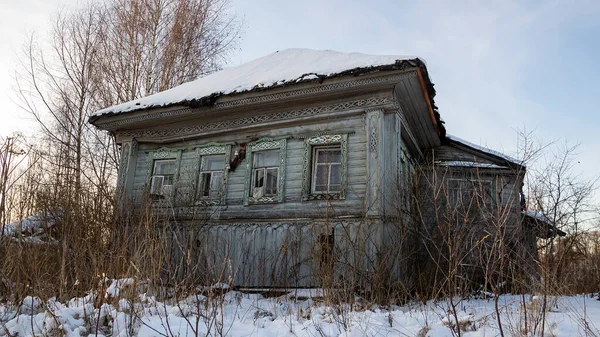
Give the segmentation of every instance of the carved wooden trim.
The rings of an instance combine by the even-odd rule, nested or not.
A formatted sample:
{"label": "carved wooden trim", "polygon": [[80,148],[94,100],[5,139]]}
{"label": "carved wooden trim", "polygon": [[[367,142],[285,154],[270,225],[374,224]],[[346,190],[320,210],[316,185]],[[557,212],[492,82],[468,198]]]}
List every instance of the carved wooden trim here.
{"label": "carved wooden trim", "polygon": [[379,116],[376,114],[372,114],[370,117],[370,128],[368,136],[369,149],[372,154],[376,157],[377,157],[378,153],[378,139],[379,127],[378,123],[379,121]]}
{"label": "carved wooden trim", "polygon": [[396,74],[380,77],[364,78],[355,80],[322,85],[321,86],[308,88],[297,90],[278,93],[256,97],[248,98],[227,102],[217,103],[216,106],[220,108],[225,108],[238,106],[252,104],[276,101],[285,99],[325,92],[332,91],[366,85],[391,81],[398,81],[416,75],[416,71],[412,71],[406,73]]}
{"label": "carved wooden trim", "polygon": [[128,143],[123,143],[121,147],[120,160],[118,171],[119,173],[117,179],[117,192],[121,197],[124,196],[125,188],[125,184],[127,172],[127,168],[131,151],[131,142],[126,142]]}
{"label": "carved wooden trim", "polygon": [[366,196],[367,216],[377,216],[381,215],[382,208],[381,208],[383,197],[382,193],[383,189],[382,183],[383,173],[383,160],[381,152],[382,146],[382,142],[380,139],[382,131],[382,123],[384,116],[384,111],[381,109],[376,109],[367,112],[366,128],[367,144],[367,187]]}
{"label": "carved wooden trim", "polygon": [[225,154],[227,150],[227,147],[231,148],[231,145],[229,144],[224,145],[212,142],[207,144],[206,144],[196,148],[197,151],[199,155],[204,155],[221,154]]}
{"label": "carved wooden trim", "polygon": [[[305,142],[303,159],[302,182],[302,201],[313,200],[340,200],[345,199],[346,195],[347,169],[348,134],[329,134],[325,135],[319,135],[306,138]],[[328,145],[330,144],[340,144],[341,150],[341,191],[336,193],[311,193],[311,183],[312,177],[311,173],[312,165],[312,154],[313,146],[324,145]]]}
{"label": "carved wooden trim", "polygon": [[[334,83],[296,90],[277,93],[222,102],[218,102],[208,109],[217,110],[247,105],[265,103],[315,94],[320,93],[333,91],[384,82],[399,81],[416,75],[416,71],[379,77],[363,78],[347,81]],[[186,108],[181,108],[150,114],[146,114],[105,123],[100,126],[106,129],[114,129],[120,126],[149,120],[175,116],[192,114],[198,109]],[[115,114],[120,116],[120,113]]]}
{"label": "carved wooden trim", "polygon": [[[319,136],[331,136],[331,132],[318,132],[309,134],[301,135],[295,135],[290,138],[306,140],[308,138],[313,138]],[[351,135],[356,133],[353,131],[343,131],[338,134],[342,134]]]}
{"label": "carved wooden trim", "polygon": [[[244,193],[244,205],[267,203],[276,203],[284,201],[285,176],[286,177],[285,171],[286,161],[286,139],[263,138],[255,142],[249,143],[247,150],[246,177]],[[254,198],[250,196],[253,164],[253,152],[269,150],[273,150],[274,149],[279,149],[280,153],[279,180],[278,196],[271,196],[259,198]]]}
{"label": "carved wooden trim", "polygon": [[370,98],[327,105],[280,112],[240,118],[231,120],[209,123],[196,124],[191,126],[187,126],[182,128],[159,130],[133,131],[123,131],[118,133],[118,137],[155,138],[179,136],[188,136],[198,134],[215,132],[228,129],[244,127],[267,122],[312,116],[333,112],[389,104],[394,100],[390,97],[372,97]]}

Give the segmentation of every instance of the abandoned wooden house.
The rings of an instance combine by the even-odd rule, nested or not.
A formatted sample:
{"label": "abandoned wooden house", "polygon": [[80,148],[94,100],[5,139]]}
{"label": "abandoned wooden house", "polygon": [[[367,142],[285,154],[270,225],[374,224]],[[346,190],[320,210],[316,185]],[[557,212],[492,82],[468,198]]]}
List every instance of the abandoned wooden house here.
{"label": "abandoned wooden house", "polygon": [[421,164],[431,162],[438,172],[450,172],[444,181],[447,190],[445,202],[458,205],[462,196],[473,192],[472,185],[484,186],[497,206],[510,211],[511,230],[518,232],[523,168],[518,161],[447,135],[434,102],[435,91],[424,62],[416,58],[294,49],[277,52],[241,65],[220,71],[166,91],[98,111],[89,120],[95,126],[113,133],[122,150],[118,179],[119,202],[128,212],[150,202],[156,215],[180,242],[193,242],[197,265],[206,270],[225,270],[234,285],[252,287],[302,287],[323,284],[320,272],[327,264],[334,270],[335,279],[367,285],[384,264],[388,274],[400,277],[409,271],[400,245],[415,217],[414,174]]}

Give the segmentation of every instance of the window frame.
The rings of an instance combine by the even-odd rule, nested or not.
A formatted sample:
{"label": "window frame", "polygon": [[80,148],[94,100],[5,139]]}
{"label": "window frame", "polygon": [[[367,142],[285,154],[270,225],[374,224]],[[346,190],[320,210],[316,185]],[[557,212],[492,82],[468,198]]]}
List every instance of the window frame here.
{"label": "window frame", "polygon": [[[165,196],[173,194],[173,187],[175,182],[176,160],[171,158],[166,159],[155,159],[153,163],[151,179],[150,180],[150,194],[152,198],[161,199],[165,199]],[[157,164],[162,163],[168,163],[173,162],[173,168],[172,173],[168,174],[163,173],[159,174],[157,172]],[[153,193],[154,188],[155,190],[154,184],[155,178],[159,178],[158,177],[162,178],[161,186],[161,190],[157,193]],[[166,177],[171,177],[171,184],[165,184],[164,181]],[[171,186],[171,191],[167,193],[163,190],[165,186]]]}
{"label": "window frame", "polygon": [[[148,193],[153,202],[158,203],[170,203],[174,201],[177,189],[178,180],[179,178],[180,166],[181,150],[163,148],[151,151],[146,151],[148,155],[147,160],[147,176],[146,180],[148,185]],[[163,194],[157,195],[151,194],[153,177],[158,176],[154,174],[156,162],[163,161],[169,161],[174,160],[174,167],[172,190],[168,196]]]}
{"label": "window frame", "polygon": [[278,181],[280,170],[280,165],[276,166],[262,166],[258,167],[256,163],[258,155],[262,153],[269,152],[275,152],[275,151],[279,152],[281,150],[275,149],[271,150],[266,150],[254,152],[253,159],[252,171],[251,176],[251,189],[250,193],[253,195],[255,188],[259,188],[256,186],[257,182],[257,173],[262,171],[263,178],[263,184],[262,188],[266,190],[268,189],[267,183],[267,179],[269,171],[276,170],[277,174],[276,175],[277,179],[276,186],[276,192],[268,194],[266,193],[263,195],[267,197],[272,197],[277,195],[280,187]]}
{"label": "window frame", "polygon": [[[332,193],[337,193],[341,191],[341,170],[342,162],[341,155],[342,151],[341,148],[341,144],[331,144],[333,145],[312,146],[312,152],[311,182],[310,186],[311,194],[320,194],[329,192]],[[318,163],[318,152],[322,150],[329,150],[332,149],[339,150],[340,156],[340,160],[337,162],[332,162]],[[328,173],[327,182],[327,191],[320,191],[316,190],[318,169],[319,165],[326,166],[330,169],[327,170]],[[331,165],[340,165],[340,175],[339,179],[340,183],[340,191],[330,191],[331,183]]]}
{"label": "window frame", "polygon": [[[247,175],[246,178],[244,196],[244,205],[258,204],[277,203],[284,201],[285,175],[286,157],[286,139],[261,138],[257,141],[249,143],[247,147],[247,151],[246,155],[247,159],[246,170]],[[277,183],[277,193],[272,195],[266,195],[259,197],[254,197],[253,194],[255,182],[254,174],[256,169],[255,164],[255,154],[264,151],[274,151],[279,150],[279,161]],[[271,169],[275,166],[271,167],[258,168],[260,169],[264,169],[266,179],[267,168]]]}
{"label": "window frame", "polygon": [[[197,165],[195,180],[194,203],[198,206],[205,206],[224,205],[226,202],[226,197],[228,177],[228,173],[231,154],[231,144],[227,144],[209,143],[197,148],[196,147]],[[210,197],[200,196],[199,194],[201,187],[201,181],[200,181],[203,172],[218,172],[218,170],[212,170],[202,171],[202,162],[208,157],[215,157],[217,156],[223,156],[224,165],[222,171],[221,184],[217,197]]]}
{"label": "window frame", "polygon": [[[220,199],[222,187],[223,174],[226,166],[225,160],[223,155],[207,155],[201,157],[201,160],[199,174],[198,187],[196,191],[196,199]],[[206,161],[211,159],[217,159],[223,162],[223,168],[219,169],[203,169],[206,163]],[[213,186],[213,183],[217,182],[221,180],[218,184],[218,186]],[[206,175],[208,178],[207,180],[203,179]],[[208,191],[208,196],[203,194]],[[208,186],[205,186],[205,181]]]}
{"label": "window frame", "polygon": [[[493,190],[492,192],[493,185],[491,180],[485,179],[477,179],[467,178],[453,177],[446,180],[446,197],[448,206],[452,209],[460,209],[464,207],[464,197],[466,190],[464,186],[469,187],[469,199],[473,199],[477,194],[480,187],[483,187],[483,191],[485,195],[484,201],[486,210],[492,205],[493,201]],[[459,189],[450,186],[452,182],[457,182]],[[460,191],[460,198],[457,198],[456,191]],[[481,205],[475,204],[478,208],[482,208]]]}
{"label": "window frame", "polygon": [[[305,139],[304,161],[303,168],[302,191],[302,201],[319,200],[343,200],[346,198],[347,176],[348,134],[344,133],[342,134],[329,134],[310,136]],[[314,173],[316,164],[315,150],[319,148],[326,148],[328,147],[339,147],[340,151],[340,169],[341,173],[340,182],[340,191],[332,192],[320,192],[314,190],[316,173]]]}

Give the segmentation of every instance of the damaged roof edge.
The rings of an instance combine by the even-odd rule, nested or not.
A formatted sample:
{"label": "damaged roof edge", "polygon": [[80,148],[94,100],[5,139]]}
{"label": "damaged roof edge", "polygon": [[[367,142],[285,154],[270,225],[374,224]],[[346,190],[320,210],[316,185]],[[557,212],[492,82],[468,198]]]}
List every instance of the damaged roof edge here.
{"label": "damaged roof edge", "polygon": [[417,59],[420,63],[417,69],[417,73],[421,86],[428,108],[429,113],[439,138],[443,142],[446,137],[446,130],[440,114],[434,100],[436,93],[434,86],[429,77],[427,69],[425,65],[422,61]]}
{"label": "damaged roof edge", "polygon": [[214,92],[208,95],[188,100],[173,101],[162,104],[150,104],[143,106],[138,102],[132,101],[123,103],[129,103],[134,106],[127,108],[117,108],[123,104],[116,105],[96,111],[93,115],[88,118],[89,122],[95,125],[100,118],[126,114],[132,112],[136,112],[147,111],[159,108],[167,108],[177,106],[184,106],[193,108],[213,106],[221,97],[232,96],[244,93],[261,92],[302,83],[316,82],[321,83],[328,79],[337,78],[347,76],[359,76],[365,74],[388,71],[416,68],[422,81],[422,86],[433,121],[441,138],[446,134],[433,100],[435,94],[435,90],[429,78],[424,60],[417,58],[412,59],[397,59],[394,63],[375,66],[357,67],[341,71],[327,75],[320,75],[316,73],[312,73],[304,74],[297,78],[285,81],[280,81],[272,85],[266,86],[255,85],[252,89],[245,90],[233,91],[228,93],[218,92]]}

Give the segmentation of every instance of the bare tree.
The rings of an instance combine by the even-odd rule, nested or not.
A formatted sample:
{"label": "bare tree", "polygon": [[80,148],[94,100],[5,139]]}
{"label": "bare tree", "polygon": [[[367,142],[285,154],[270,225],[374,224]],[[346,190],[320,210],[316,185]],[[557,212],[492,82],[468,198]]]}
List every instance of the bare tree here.
{"label": "bare tree", "polygon": [[[538,229],[546,239],[540,241],[541,279],[539,290],[542,294],[541,313],[539,319],[531,329],[543,332],[545,328],[545,313],[548,308],[548,296],[559,294],[571,294],[576,291],[575,278],[584,270],[576,271],[572,269],[576,264],[578,257],[585,258],[583,244],[584,234],[588,231],[597,219],[600,208],[594,198],[594,194],[597,189],[598,178],[587,179],[576,172],[577,145],[571,145],[564,143],[545,148],[547,152],[545,156],[540,156],[542,163],[537,165],[533,165],[528,177],[527,190],[527,208],[538,211],[542,218],[543,227]],[[559,231],[566,232],[566,237],[558,238]],[[595,291],[599,289],[588,289],[583,291]]]}
{"label": "bare tree", "polygon": [[239,37],[240,27],[236,18],[228,13],[228,1],[224,0],[115,0],[107,3],[104,9],[107,18],[106,27],[101,33],[102,47],[98,58],[99,70],[102,74],[98,76],[99,104],[105,106],[130,100],[168,89],[219,69],[235,46],[235,42]]}
{"label": "bare tree", "polygon": [[7,137],[0,142],[0,224],[2,228],[0,232],[0,236],[4,235],[5,229],[5,224],[10,221],[11,209],[11,197],[14,193],[13,188],[26,171],[18,171],[19,167],[27,157],[29,147],[23,145],[23,136],[18,134],[10,137]]}
{"label": "bare tree", "polygon": [[43,136],[36,152],[41,160],[40,173],[43,189],[35,196],[46,199],[36,203],[44,209],[60,207],[62,216],[57,235],[61,243],[60,256],[60,295],[64,295],[76,281],[80,283],[91,281],[94,275],[109,263],[110,256],[102,256],[103,246],[107,245],[107,236],[116,225],[112,219],[114,202],[114,186],[118,161],[118,150],[111,135],[93,128],[87,121],[91,114],[100,108],[166,89],[218,69],[234,46],[239,34],[238,20],[227,12],[227,0],[107,0],[104,4],[89,3],[79,8],[59,12],[53,21],[48,40],[41,40],[31,34],[25,47],[16,84],[22,108],[33,116],[42,130]]}
{"label": "bare tree", "polygon": [[239,34],[239,26],[235,17],[227,14],[227,2],[222,0],[112,0],[101,6],[91,3],[78,10],[59,12],[53,23],[49,44],[40,43],[33,35],[29,38],[22,60],[22,71],[17,78],[17,89],[24,109],[36,118],[49,141],[56,145],[54,156],[63,158],[67,162],[55,163],[68,169],[63,175],[72,177],[75,192],[80,191],[84,179],[105,181],[104,173],[108,173],[103,161],[99,167],[97,158],[89,158],[91,154],[98,154],[99,147],[112,153],[102,158],[110,159],[114,170],[117,158],[112,145],[105,135],[88,125],[87,120],[96,109],[167,89],[218,69],[234,46]]}

